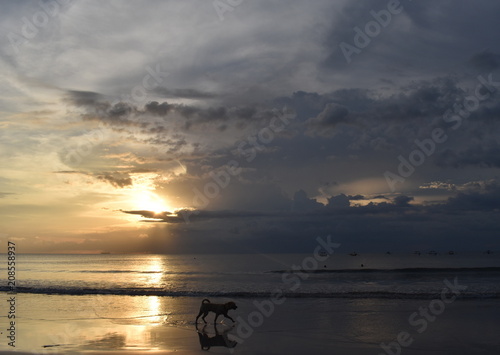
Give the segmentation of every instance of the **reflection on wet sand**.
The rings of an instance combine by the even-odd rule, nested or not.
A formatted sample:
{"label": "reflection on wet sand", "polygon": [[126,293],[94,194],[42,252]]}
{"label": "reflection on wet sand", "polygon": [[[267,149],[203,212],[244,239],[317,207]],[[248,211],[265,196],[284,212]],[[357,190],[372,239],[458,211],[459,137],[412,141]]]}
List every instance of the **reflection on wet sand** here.
{"label": "reflection on wet sand", "polygon": [[228,338],[228,333],[234,328],[226,328],[221,332],[218,330],[217,325],[214,324],[213,328],[216,333],[209,335],[208,331],[208,325],[204,325],[202,329],[198,329],[198,324],[196,324],[196,329],[198,334],[200,345],[202,350],[208,351],[212,347],[217,347],[234,348],[239,344],[235,341]]}

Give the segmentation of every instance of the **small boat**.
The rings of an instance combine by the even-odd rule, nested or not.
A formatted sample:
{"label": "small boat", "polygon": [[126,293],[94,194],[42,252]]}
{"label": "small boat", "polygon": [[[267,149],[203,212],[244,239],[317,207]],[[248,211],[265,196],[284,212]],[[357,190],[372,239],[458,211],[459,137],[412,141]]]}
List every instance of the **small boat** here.
{"label": "small boat", "polygon": [[450,250],[448,253],[450,255],[454,255],[455,253],[455,252]]}
{"label": "small boat", "polygon": [[348,255],[352,256],[356,256],[359,255],[355,252],[353,252]]}
{"label": "small boat", "polygon": [[435,255],[439,254],[435,251],[432,250],[427,253],[430,255]]}
{"label": "small boat", "polygon": [[419,251],[414,251],[414,254],[419,255],[421,255],[421,252]]}

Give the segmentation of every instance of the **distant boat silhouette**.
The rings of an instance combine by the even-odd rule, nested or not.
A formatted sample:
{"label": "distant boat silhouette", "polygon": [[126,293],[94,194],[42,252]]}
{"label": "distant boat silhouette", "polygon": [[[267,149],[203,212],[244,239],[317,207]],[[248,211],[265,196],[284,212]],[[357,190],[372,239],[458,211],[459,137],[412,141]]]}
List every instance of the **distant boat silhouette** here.
{"label": "distant boat silhouette", "polygon": [[490,250],[488,250],[484,253],[487,254],[492,254],[494,253]]}
{"label": "distant boat silhouette", "polygon": [[421,252],[419,251],[415,251],[414,254],[419,255],[421,255]]}
{"label": "distant boat silhouette", "polygon": [[455,252],[451,250],[447,253],[450,255],[454,255],[455,253]]}
{"label": "distant boat silhouette", "polygon": [[439,254],[435,251],[432,250],[427,253],[430,255],[435,255]]}
{"label": "distant boat silhouette", "polygon": [[356,256],[359,255],[355,252],[353,252],[348,255],[352,256]]}

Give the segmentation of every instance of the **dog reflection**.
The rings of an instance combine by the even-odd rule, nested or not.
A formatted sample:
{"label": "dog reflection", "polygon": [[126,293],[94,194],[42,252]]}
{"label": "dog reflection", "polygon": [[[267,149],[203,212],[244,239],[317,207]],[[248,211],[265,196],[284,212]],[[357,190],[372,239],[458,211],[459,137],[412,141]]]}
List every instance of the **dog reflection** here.
{"label": "dog reflection", "polygon": [[212,347],[219,347],[234,348],[238,343],[235,341],[229,339],[227,334],[232,328],[228,328],[221,332],[219,332],[216,325],[214,325],[215,335],[211,336],[206,332],[207,325],[204,326],[201,331],[199,330],[197,324],[196,327],[198,333],[200,345],[202,350],[208,351]]}

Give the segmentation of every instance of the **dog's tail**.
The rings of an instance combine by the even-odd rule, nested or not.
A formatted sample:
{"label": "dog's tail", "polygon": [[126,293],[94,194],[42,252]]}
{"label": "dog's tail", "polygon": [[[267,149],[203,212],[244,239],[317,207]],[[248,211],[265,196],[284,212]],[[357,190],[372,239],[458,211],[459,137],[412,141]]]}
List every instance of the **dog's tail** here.
{"label": "dog's tail", "polygon": [[202,304],[209,303],[211,303],[209,299],[203,299],[202,302]]}

